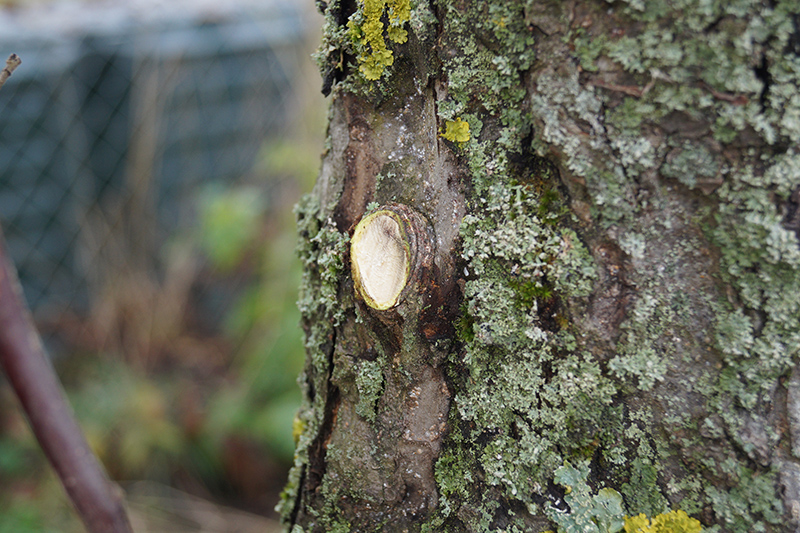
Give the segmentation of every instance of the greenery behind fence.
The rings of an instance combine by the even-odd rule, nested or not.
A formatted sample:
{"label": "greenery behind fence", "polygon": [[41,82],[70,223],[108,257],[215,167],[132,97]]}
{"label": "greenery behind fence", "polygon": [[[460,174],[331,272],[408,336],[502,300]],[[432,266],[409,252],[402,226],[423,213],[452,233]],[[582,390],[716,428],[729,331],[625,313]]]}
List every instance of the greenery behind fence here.
{"label": "greenery behind fence", "polygon": [[[303,357],[295,302],[300,270],[294,257],[294,222],[290,207],[316,174],[323,130],[316,74],[308,58],[306,19],[292,3],[264,2],[270,8],[260,13],[230,13],[215,19],[189,12],[182,18],[131,19],[114,27],[84,24],[79,32],[36,31],[22,25],[0,37],[0,51],[18,52],[24,62],[0,93],[0,221],[28,300],[90,442],[114,478],[124,483],[146,479],[262,512],[272,509],[293,449],[291,424],[300,396],[295,382]],[[71,515],[6,386],[0,384],[0,478],[10,481],[0,491],[1,531],[70,531]]]}

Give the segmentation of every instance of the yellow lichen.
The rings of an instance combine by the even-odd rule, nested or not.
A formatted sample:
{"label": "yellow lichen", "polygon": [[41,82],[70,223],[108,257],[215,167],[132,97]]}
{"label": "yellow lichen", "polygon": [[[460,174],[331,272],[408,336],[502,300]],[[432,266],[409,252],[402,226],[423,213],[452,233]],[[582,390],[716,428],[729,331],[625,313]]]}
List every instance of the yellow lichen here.
{"label": "yellow lichen", "polygon": [[304,432],[306,428],[306,423],[299,415],[295,415],[292,425],[292,432],[295,445],[298,443],[300,438]]}
{"label": "yellow lichen", "polygon": [[649,518],[647,518],[645,514],[640,514],[634,517],[625,517],[624,520],[625,521],[624,528],[625,533],[647,533],[651,531]]}
{"label": "yellow lichen", "polygon": [[446,139],[455,142],[463,143],[468,141],[470,138],[470,132],[469,123],[462,120],[458,116],[455,121],[446,121],[446,127],[445,132],[441,135]]}
{"label": "yellow lichen", "polygon": [[701,533],[702,529],[701,523],[697,520],[690,517],[682,510],[678,510],[657,515],[650,520],[643,514],[633,517],[625,517],[624,529],[625,533]]}
{"label": "yellow lichen", "polygon": [[384,28],[381,18],[388,8],[389,26],[386,30],[386,34],[391,41],[400,44],[405,43],[408,39],[408,32],[403,28],[404,24],[410,20],[410,0],[359,0],[359,9],[348,21],[349,32],[357,47],[359,69],[368,80],[374,80],[379,79],[386,67],[391,66],[394,60],[393,52],[387,48],[387,44],[384,35]]}

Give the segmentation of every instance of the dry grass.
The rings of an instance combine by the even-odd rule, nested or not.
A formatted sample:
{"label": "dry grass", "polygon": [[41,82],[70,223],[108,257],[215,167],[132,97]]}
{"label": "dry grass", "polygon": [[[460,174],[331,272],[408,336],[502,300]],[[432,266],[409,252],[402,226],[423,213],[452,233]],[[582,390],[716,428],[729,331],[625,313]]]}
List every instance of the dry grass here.
{"label": "dry grass", "polygon": [[127,487],[127,500],[129,513],[134,531],[138,533],[275,533],[283,530],[278,522],[256,515],[216,504],[200,498],[157,483],[141,481]]}

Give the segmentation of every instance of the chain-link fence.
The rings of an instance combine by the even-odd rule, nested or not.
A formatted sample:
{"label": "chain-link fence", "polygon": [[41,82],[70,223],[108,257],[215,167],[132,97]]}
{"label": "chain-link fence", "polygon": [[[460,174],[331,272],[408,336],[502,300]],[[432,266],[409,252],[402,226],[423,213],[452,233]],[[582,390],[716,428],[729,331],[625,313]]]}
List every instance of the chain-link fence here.
{"label": "chain-link fence", "polygon": [[231,183],[246,179],[266,138],[283,135],[293,100],[298,55],[304,36],[304,18],[292,0],[204,4],[142,0],[128,4],[56,4],[20,10],[0,10],[0,56],[16,52],[24,61],[0,92],[0,219],[9,252],[17,266],[27,300],[40,320],[67,309],[83,313],[109,273],[137,269],[136,262],[152,260],[170,236],[193,223],[198,190],[212,181]]}
{"label": "chain-link fence", "polygon": [[[312,3],[289,0],[129,0],[24,0],[13,7],[0,1],[0,62],[15,52],[23,61],[0,91],[0,226],[38,326],[58,366],[72,405],[91,446],[114,480],[146,480],[149,488],[162,485],[267,515],[274,506],[293,453],[292,426],[300,395],[295,380],[302,366],[303,348],[295,300],[300,274],[295,257],[291,205],[316,176],[324,129],[319,78],[310,56],[318,29]],[[0,376],[0,529],[19,531],[79,531],[68,507],[45,489],[49,480],[29,439],[25,437],[7,387]],[[168,507],[173,518],[162,530],[230,531],[245,515],[219,513],[217,530],[205,521],[182,529],[186,499],[149,493],[146,505],[131,505],[142,525]],[[208,507],[191,500],[188,510]]]}

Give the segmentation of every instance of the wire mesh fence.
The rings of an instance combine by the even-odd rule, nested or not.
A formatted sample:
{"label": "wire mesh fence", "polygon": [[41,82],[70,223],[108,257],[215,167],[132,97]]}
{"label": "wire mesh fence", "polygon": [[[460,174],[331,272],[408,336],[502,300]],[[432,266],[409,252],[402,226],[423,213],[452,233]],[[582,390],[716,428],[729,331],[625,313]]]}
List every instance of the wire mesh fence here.
{"label": "wire mesh fence", "polygon": [[[149,480],[266,515],[273,508],[293,454],[292,426],[300,395],[295,381],[304,357],[295,301],[299,279],[290,206],[316,173],[324,125],[318,76],[309,56],[317,31],[311,5],[290,0],[130,0],[65,0],[0,6],[0,59],[16,52],[23,61],[0,91],[0,227],[38,325],[62,373],[70,401],[90,444],[114,480]],[[49,482],[35,449],[23,431],[4,382],[0,381],[0,477],[6,481],[0,491],[0,522],[15,531],[72,530],[56,512],[71,516],[62,499],[41,496]],[[149,504],[136,512],[150,531],[175,530],[175,522],[196,528],[180,509],[184,499],[157,500],[174,511],[170,526],[154,527]],[[249,522],[239,515],[220,520],[220,532],[237,530],[231,524]],[[28,491],[34,477],[41,490]]]}
{"label": "wire mesh fence", "polygon": [[16,52],[24,61],[0,92],[0,219],[9,251],[18,268],[26,298],[39,320],[51,318],[65,309],[84,313],[109,281],[109,273],[156,268],[160,249],[171,236],[194,223],[198,192],[210,182],[233,183],[247,178],[266,139],[284,134],[296,91],[298,57],[306,32],[301,11],[293,2],[265,1],[250,5],[234,3],[224,7],[186,2],[164,3],[140,1],[128,5],[112,4],[64,5],[0,12],[0,53]]}

